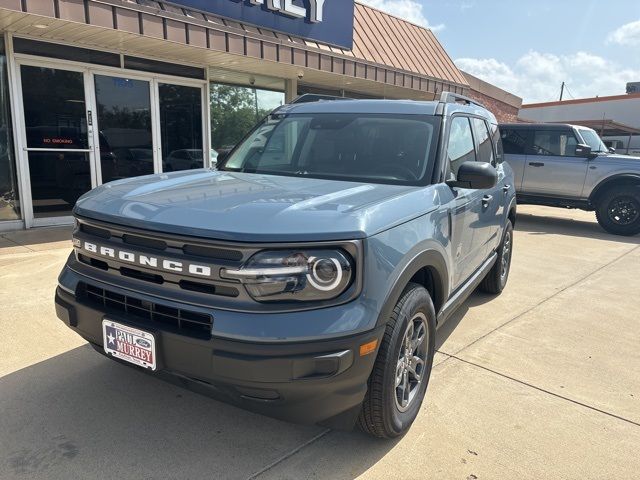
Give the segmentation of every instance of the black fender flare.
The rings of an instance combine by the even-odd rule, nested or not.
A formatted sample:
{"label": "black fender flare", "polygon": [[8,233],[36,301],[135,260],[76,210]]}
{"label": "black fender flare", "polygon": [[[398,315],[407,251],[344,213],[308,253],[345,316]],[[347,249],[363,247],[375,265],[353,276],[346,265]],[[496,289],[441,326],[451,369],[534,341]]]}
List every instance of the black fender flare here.
{"label": "black fender flare", "polygon": [[506,219],[509,219],[511,211],[515,212],[514,213],[514,220],[512,223],[513,228],[515,228],[515,221],[517,214],[517,202],[516,195],[514,194],[506,210],[505,221],[503,225],[503,229],[504,231],[504,226],[506,223]]}
{"label": "black fender flare", "polygon": [[589,197],[589,201],[593,206],[595,203],[595,201],[599,195],[603,192],[612,184],[618,181],[625,181],[629,180],[634,181],[640,183],[640,174],[630,173],[623,173],[621,174],[616,174],[601,181],[593,190]]}
{"label": "black fender flare", "polygon": [[395,270],[398,272],[392,279],[392,287],[388,292],[385,299],[384,305],[380,312],[376,323],[376,327],[386,324],[392,313],[406,286],[414,275],[422,269],[426,267],[432,268],[437,274],[437,278],[434,278],[434,295],[433,302],[436,309],[436,318],[439,314],[438,309],[442,307],[446,302],[449,296],[449,267],[445,259],[444,252],[441,252],[436,249],[429,249],[419,252],[414,256],[402,267]]}

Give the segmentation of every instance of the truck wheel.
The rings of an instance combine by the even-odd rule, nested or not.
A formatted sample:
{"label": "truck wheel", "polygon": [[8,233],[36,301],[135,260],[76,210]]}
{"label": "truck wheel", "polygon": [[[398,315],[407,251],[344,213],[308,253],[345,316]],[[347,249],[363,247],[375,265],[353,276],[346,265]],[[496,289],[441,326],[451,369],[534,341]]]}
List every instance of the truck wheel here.
{"label": "truck wheel", "polygon": [[495,264],[480,284],[480,290],[486,293],[495,294],[500,294],[506,286],[508,280],[511,264],[513,244],[513,227],[511,221],[508,220],[504,230],[502,241],[497,251],[498,257]]}
{"label": "truck wheel", "polygon": [[432,300],[427,290],[418,284],[410,283],[397,303],[387,324],[373,370],[368,381],[368,389],[358,421],[359,428],[371,435],[382,438],[393,438],[405,433],[414,421],[420,409],[427,387],[432,367],[435,348],[435,312]]}
{"label": "truck wheel", "polygon": [[631,236],[640,233],[640,186],[629,185],[609,190],[599,199],[596,209],[596,218],[603,229],[612,234],[627,236]]}

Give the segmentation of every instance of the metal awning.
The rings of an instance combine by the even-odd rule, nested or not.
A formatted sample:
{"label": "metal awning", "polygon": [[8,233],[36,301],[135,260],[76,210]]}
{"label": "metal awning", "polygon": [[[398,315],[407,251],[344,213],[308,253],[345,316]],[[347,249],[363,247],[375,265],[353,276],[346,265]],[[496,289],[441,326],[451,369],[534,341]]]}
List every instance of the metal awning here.
{"label": "metal awning", "polygon": [[599,120],[576,120],[553,122],[554,123],[565,123],[587,127],[597,131],[601,137],[620,136],[640,135],[640,129],[633,127],[608,119],[601,119]]}
{"label": "metal awning", "polygon": [[295,79],[303,75],[305,82],[366,92],[397,98],[433,99],[435,94],[446,90],[456,93],[467,93],[468,84],[431,31],[357,3],[355,11],[354,48],[350,51],[237,22],[205,13],[178,7],[162,0],[0,0],[0,30],[44,40],[67,42],[80,46],[109,49],[145,57],[204,66],[214,66],[237,71]]}

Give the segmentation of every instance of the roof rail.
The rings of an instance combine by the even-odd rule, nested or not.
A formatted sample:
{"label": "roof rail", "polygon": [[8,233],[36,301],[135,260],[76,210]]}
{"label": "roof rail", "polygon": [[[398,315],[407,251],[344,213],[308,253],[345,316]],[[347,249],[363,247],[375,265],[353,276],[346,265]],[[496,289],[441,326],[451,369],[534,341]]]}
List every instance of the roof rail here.
{"label": "roof rail", "polygon": [[469,97],[447,91],[443,91],[440,98],[440,103],[455,103],[462,102],[468,105],[475,105],[487,109],[484,105],[473,99]]}
{"label": "roof rail", "polygon": [[321,101],[351,100],[350,98],[319,94],[302,94],[289,103],[294,104],[309,103]]}

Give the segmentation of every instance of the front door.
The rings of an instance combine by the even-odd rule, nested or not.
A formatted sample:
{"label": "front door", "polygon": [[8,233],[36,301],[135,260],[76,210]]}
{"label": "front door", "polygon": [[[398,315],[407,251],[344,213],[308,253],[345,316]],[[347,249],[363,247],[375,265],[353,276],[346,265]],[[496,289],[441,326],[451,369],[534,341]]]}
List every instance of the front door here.
{"label": "front door", "polygon": [[76,200],[96,184],[92,144],[92,123],[87,105],[87,73],[82,70],[77,70],[20,64],[18,69],[22,94],[23,118],[22,139],[22,163],[28,173],[26,185],[29,191],[25,202],[27,226],[60,223],[64,217],[69,217]]}
{"label": "front door", "polygon": [[585,157],[576,157],[576,148],[579,142],[573,131],[569,128],[561,129],[550,127],[542,127],[533,131],[533,139],[531,149],[528,153],[525,168],[522,189],[523,193],[568,198],[579,198],[583,190],[589,163]]}

